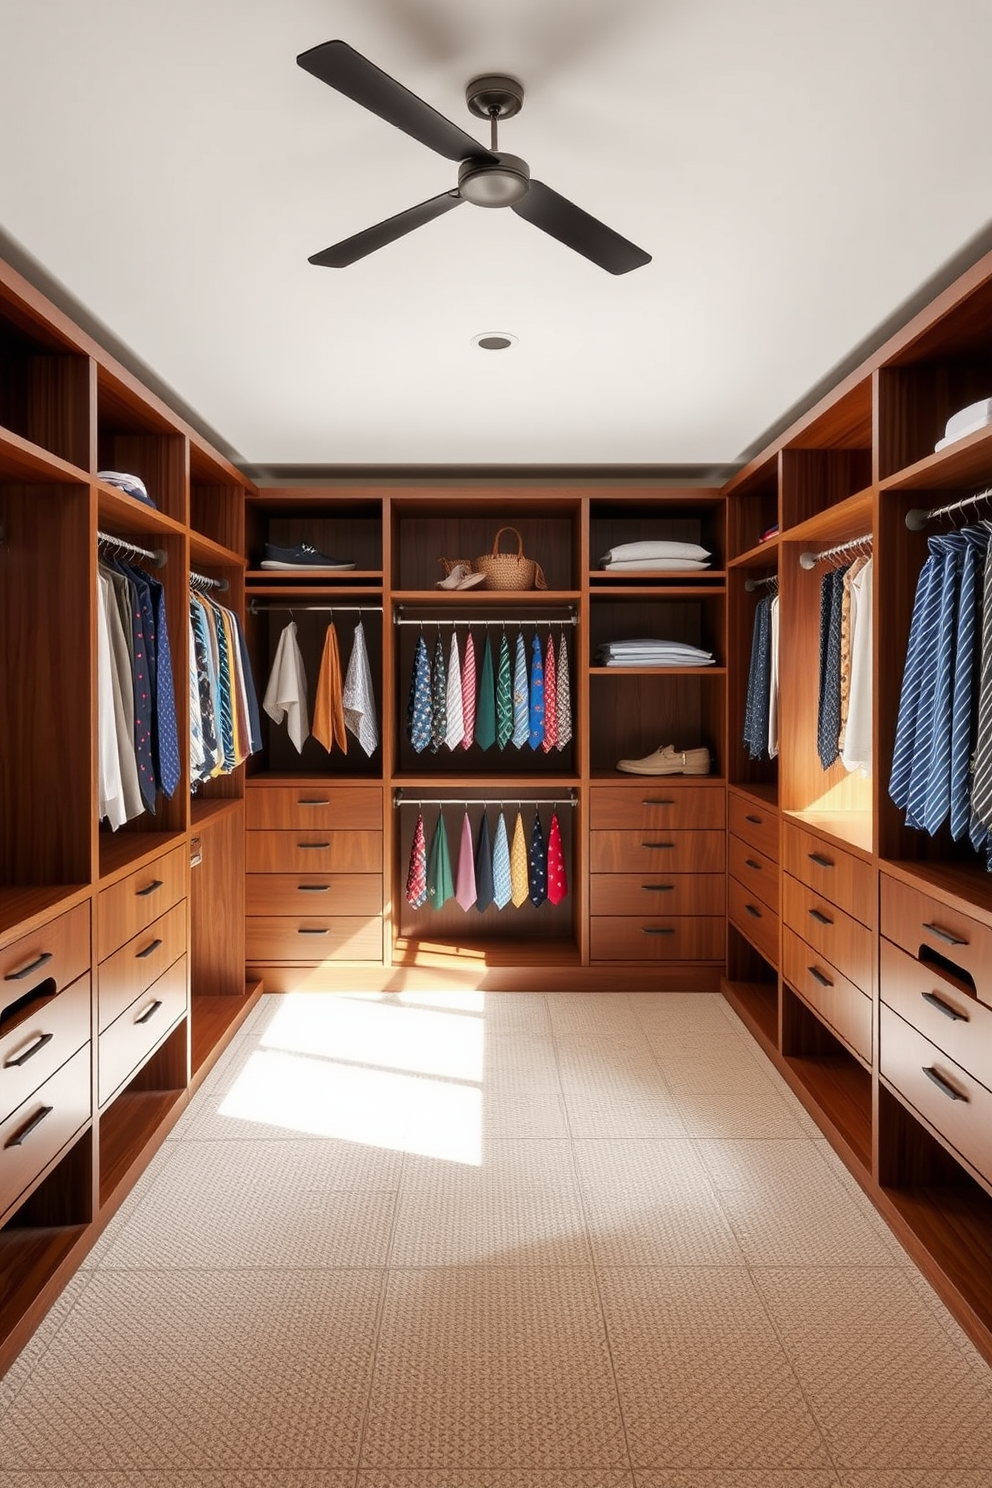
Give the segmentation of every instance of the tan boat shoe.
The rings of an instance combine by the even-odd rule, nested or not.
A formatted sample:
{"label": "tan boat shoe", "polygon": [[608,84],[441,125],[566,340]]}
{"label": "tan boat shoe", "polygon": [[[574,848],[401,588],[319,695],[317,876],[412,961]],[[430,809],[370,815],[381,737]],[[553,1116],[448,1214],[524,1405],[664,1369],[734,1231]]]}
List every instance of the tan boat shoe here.
{"label": "tan boat shoe", "polygon": [[680,751],[671,745],[661,747],[646,757],[636,760],[619,760],[616,768],[622,772],[643,775],[707,775],[710,771],[710,753],[706,747]]}

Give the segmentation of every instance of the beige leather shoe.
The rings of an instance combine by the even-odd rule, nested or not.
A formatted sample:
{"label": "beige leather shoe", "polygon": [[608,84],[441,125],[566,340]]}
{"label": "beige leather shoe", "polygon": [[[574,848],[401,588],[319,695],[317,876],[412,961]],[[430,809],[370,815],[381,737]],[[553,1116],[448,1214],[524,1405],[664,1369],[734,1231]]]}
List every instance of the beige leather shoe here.
{"label": "beige leather shoe", "polygon": [[680,752],[671,745],[661,747],[650,755],[638,760],[619,760],[616,767],[621,772],[645,775],[707,775],[710,771],[710,754],[706,746]]}

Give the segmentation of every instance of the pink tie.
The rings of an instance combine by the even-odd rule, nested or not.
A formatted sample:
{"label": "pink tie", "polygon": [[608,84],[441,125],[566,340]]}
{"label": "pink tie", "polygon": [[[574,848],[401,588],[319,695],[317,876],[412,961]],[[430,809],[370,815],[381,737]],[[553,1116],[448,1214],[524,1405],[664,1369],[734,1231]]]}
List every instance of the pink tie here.
{"label": "pink tie", "polygon": [[558,905],[567,895],[567,884],[559,821],[556,812],[552,815],[549,830],[547,853],[547,898],[553,904]]}
{"label": "pink tie", "polygon": [[464,734],[462,740],[462,747],[468,749],[474,741],[474,730],[476,706],[476,670],[474,644],[470,631],[466,638],[463,657],[461,684]]}
{"label": "pink tie", "polygon": [[468,812],[464,815],[456,877],[455,897],[465,912],[475,904],[477,896],[472,832]]}
{"label": "pink tie", "polygon": [[547,753],[557,744],[558,736],[556,672],[555,654],[552,634],[549,629],[544,668],[544,692],[546,700],[542,749]]}

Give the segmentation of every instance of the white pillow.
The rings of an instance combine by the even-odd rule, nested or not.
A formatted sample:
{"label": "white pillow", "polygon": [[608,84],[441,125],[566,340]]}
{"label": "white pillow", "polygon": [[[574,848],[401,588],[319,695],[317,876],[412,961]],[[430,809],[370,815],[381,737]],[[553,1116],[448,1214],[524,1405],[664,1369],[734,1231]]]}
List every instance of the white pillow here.
{"label": "white pillow", "polygon": [[605,571],[696,571],[710,568],[709,560],[681,557],[645,558],[640,559],[606,561],[603,566]]}
{"label": "white pillow", "polygon": [[697,544],[660,540],[646,540],[616,545],[601,559],[601,563],[648,558],[666,558],[706,559],[712,556],[711,552]]}

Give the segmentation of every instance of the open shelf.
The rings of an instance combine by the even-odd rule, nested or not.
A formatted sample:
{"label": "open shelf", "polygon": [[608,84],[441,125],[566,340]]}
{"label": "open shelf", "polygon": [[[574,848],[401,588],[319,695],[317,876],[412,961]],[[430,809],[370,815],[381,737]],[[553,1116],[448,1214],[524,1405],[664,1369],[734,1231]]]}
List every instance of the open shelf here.
{"label": "open shelf", "polygon": [[243,1023],[262,995],[262,982],[255,980],[244,982],[244,997],[224,995],[195,994],[191,1001],[191,1062],[192,1076],[191,1089],[199,1085],[226,1046],[235,1030]]}
{"label": "open shelf", "polygon": [[173,831],[154,832],[142,831],[129,831],[124,829],[117,833],[101,832],[99,840],[100,872],[100,886],[105,887],[110,883],[135,871],[170,849],[186,842],[185,832]]}

